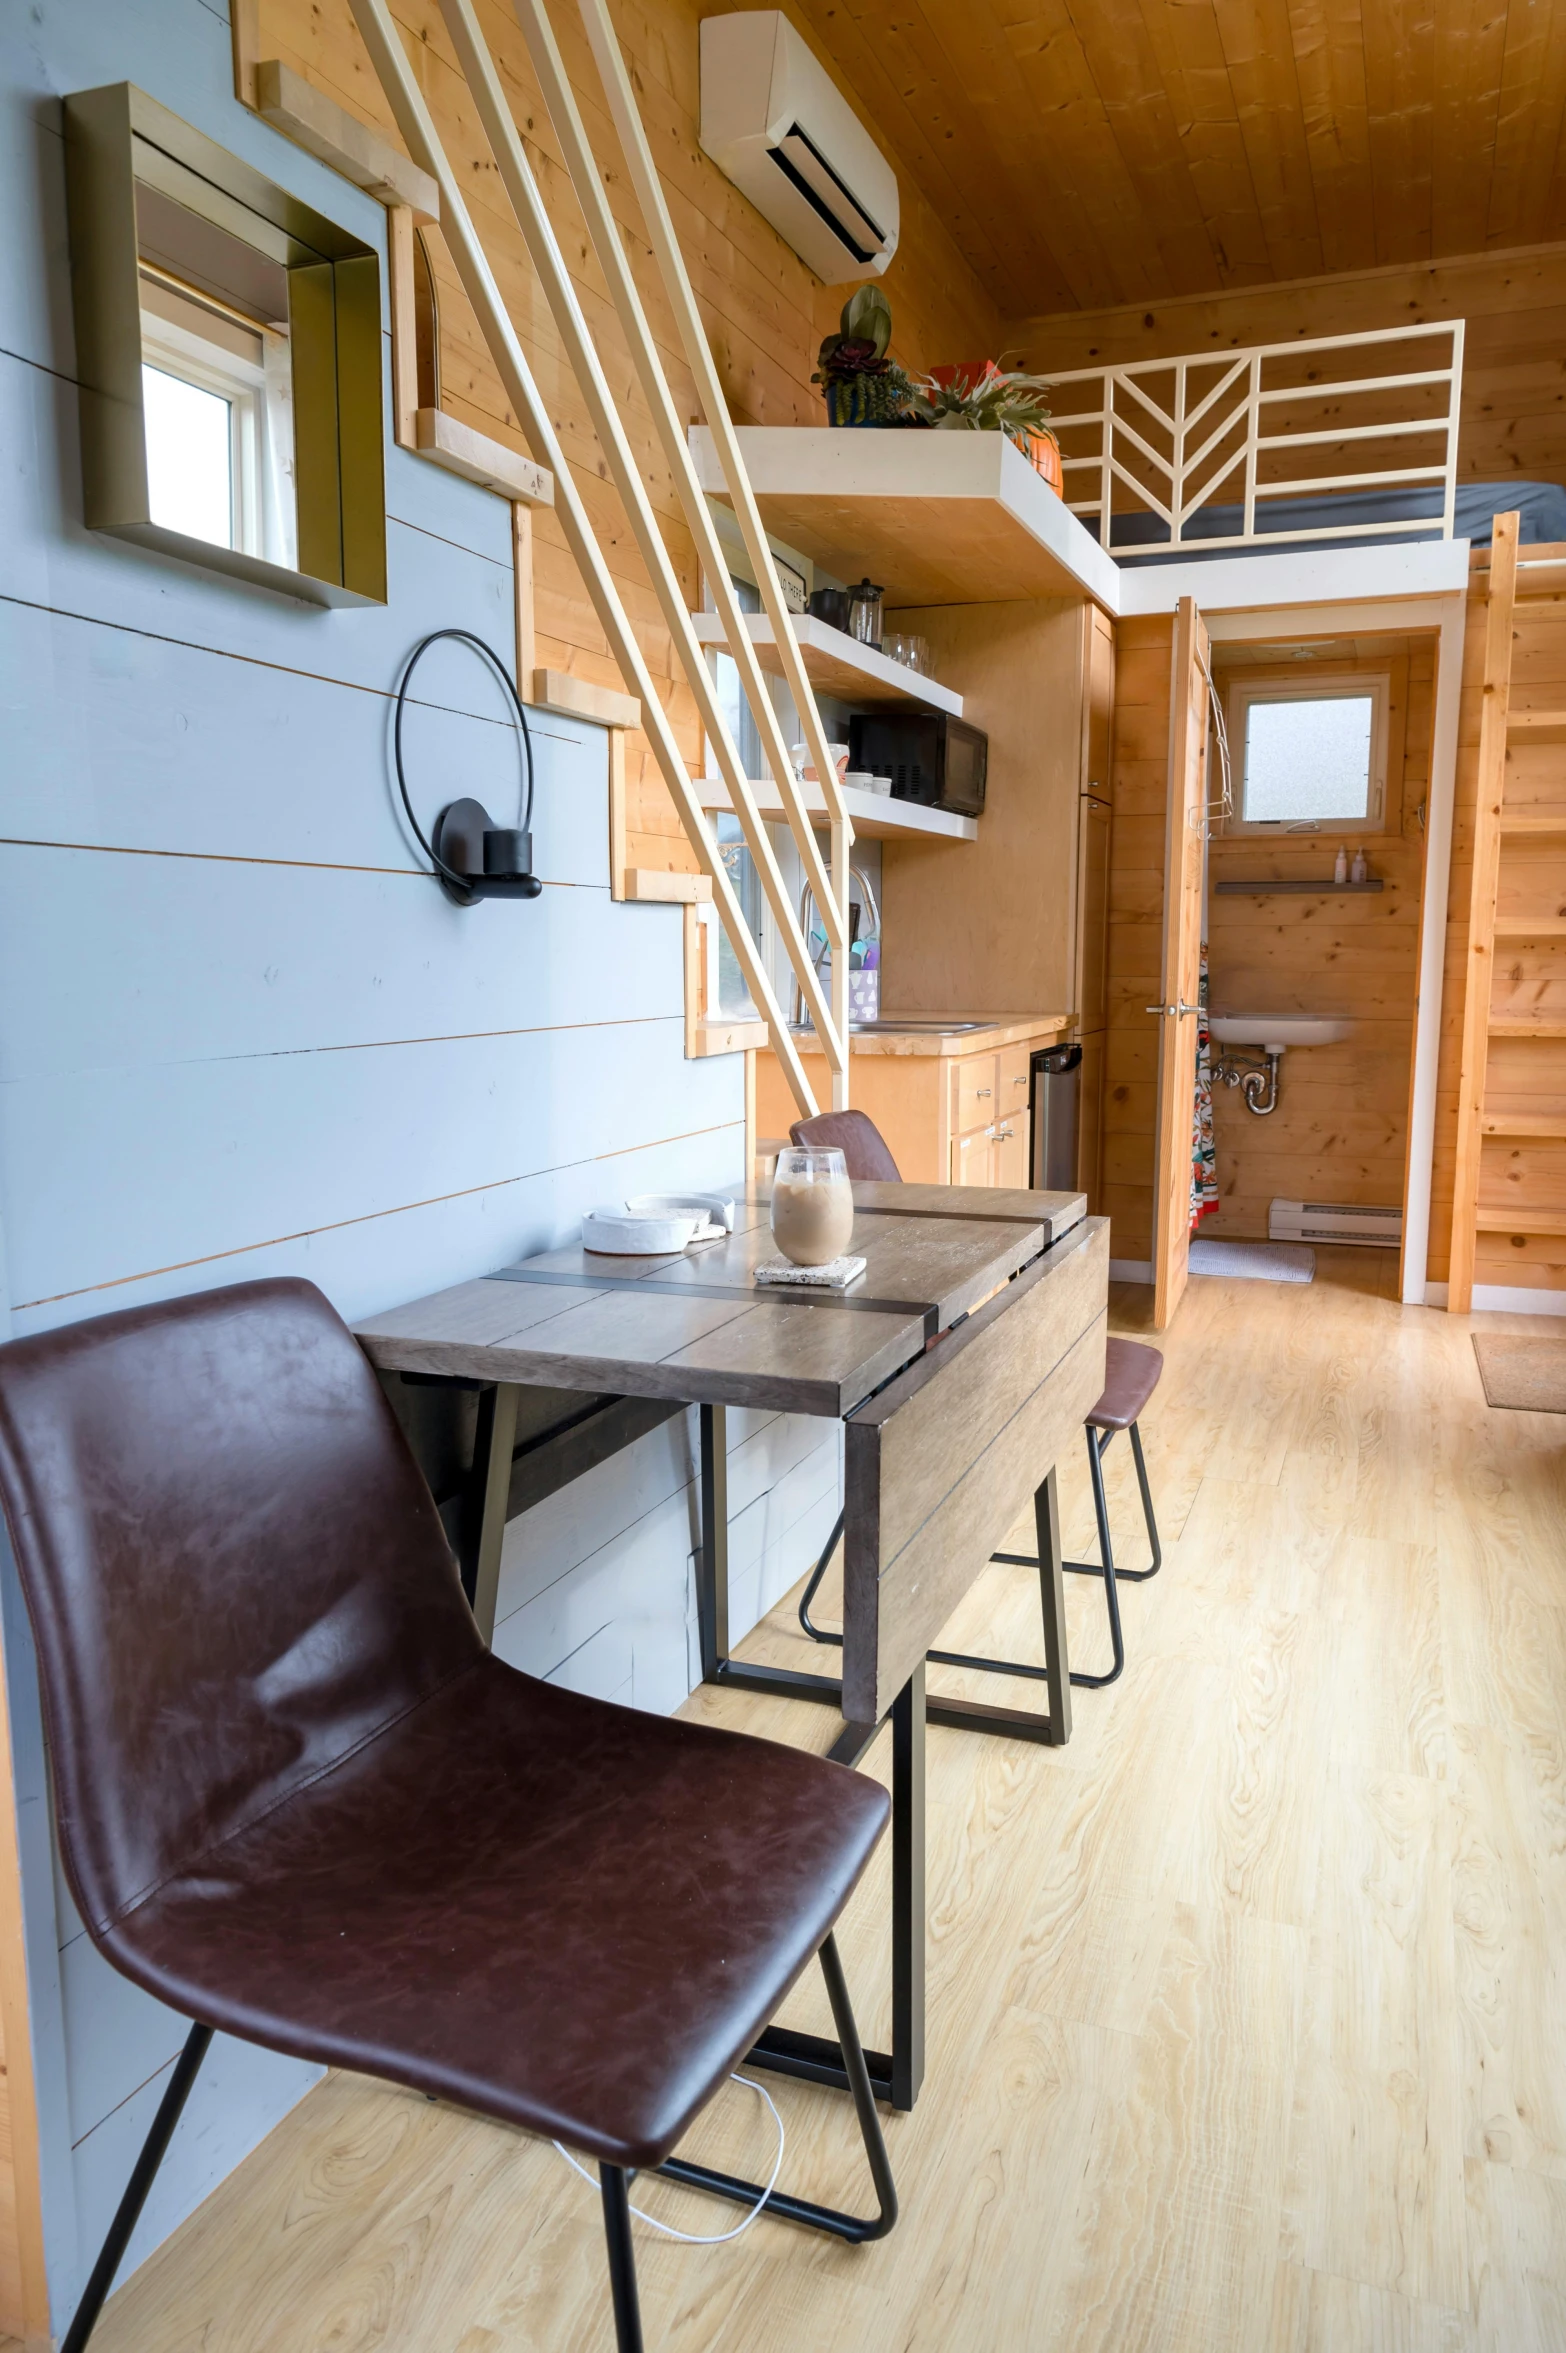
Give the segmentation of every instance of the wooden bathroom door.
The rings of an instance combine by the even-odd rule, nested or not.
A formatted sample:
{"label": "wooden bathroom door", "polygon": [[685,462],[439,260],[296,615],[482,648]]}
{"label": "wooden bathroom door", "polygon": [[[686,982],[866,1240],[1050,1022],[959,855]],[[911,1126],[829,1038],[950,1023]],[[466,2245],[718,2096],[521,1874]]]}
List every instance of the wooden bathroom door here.
{"label": "wooden bathroom door", "polygon": [[1202,926],[1208,720],[1209,636],[1193,598],[1179,599],[1173,640],[1158,1071],[1157,1151],[1153,1223],[1154,1327],[1166,1329],[1185,1290],[1188,1273]]}

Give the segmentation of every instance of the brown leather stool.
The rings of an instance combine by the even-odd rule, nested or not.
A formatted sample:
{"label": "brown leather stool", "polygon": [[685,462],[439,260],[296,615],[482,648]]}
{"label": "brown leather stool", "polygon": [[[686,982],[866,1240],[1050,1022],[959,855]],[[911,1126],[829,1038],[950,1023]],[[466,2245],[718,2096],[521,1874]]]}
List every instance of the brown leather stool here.
{"label": "brown leather stool", "polygon": [[0,1347],[0,1489],[37,1642],[62,1861],[90,1937],[111,1965],[195,2023],[61,2351],[81,2353],[214,2031],[421,2090],[597,2158],[620,2353],[641,2349],[627,2175],[642,2167],[750,2204],[760,2189],[669,2154],[815,1956],[820,1958],[880,2208],[869,2221],[773,2192],[769,2211],[856,2243],[884,2235],[896,2218],[895,2192],[832,1930],[888,1820],[888,1797],[873,1780],[788,1747],[595,1701],[516,1672],[485,1649],[432,1502],[368,1362],[321,1294],[303,1281],[260,1281],[99,1318]]}
{"label": "brown leather stool", "polygon": [[[1106,1386],[1084,1424],[1102,1560],[1098,1563],[1063,1561],[1064,1569],[1104,1578],[1114,1665],[1102,1676],[1071,1670],[1072,1684],[1096,1689],[1114,1681],[1124,1669],[1124,1649],[1116,1577],[1140,1582],[1158,1573],[1162,1555],[1137,1420],[1160,1379],[1164,1360],[1157,1349],[1112,1336],[1106,1345]],[[1101,1459],[1112,1438],[1121,1430],[1129,1430],[1152,1555],[1152,1566],[1136,1572],[1115,1569]],[[900,1181],[898,1167],[877,1128],[862,1110],[824,1113],[792,1124],[789,1137],[794,1144],[841,1148],[851,1181]],[[841,1644],[841,1636],[816,1627],[808,1614],[844,1527],[840,1513],[806,1586],[797,1614],[803,1629],[817,1643]],[[1043,1680],[1047,1671],[1041,1666],[931,1650],[929,1661]],[[999,1563],[1040,1567],[1039,1556],[1001,1552],[990,1557]]]}
{"label": "brown leather stool", "polygon": [[[1116,1580],[1144,1581],[1157,1573],[1162,1564],[1162,1553],[1138,1425],[1139,1415],[1156,1388],[1163,1369],[1162,1353],[1146,1345],[1111,1336],[1106,1345],[1106,1387],[1084,1422],[1101,1557],[1098,1563],[1063,1561],[1065,1570],[1104,1578],[1114,1664],[1108,1673],[1095,1675],[1071,1670],[1072,1684],[1095,1688],[1112,1683],[1124,1669],[1124,1649]],[[1152,1558],[1149,1568],[1133,1571],[1115,1567],[1101,1460],[1111,1441],[1121,1430],[1129,1431]],[[1037,1556],[997,1552],[991,1559],[1016,1565],[1038,1566]]]}

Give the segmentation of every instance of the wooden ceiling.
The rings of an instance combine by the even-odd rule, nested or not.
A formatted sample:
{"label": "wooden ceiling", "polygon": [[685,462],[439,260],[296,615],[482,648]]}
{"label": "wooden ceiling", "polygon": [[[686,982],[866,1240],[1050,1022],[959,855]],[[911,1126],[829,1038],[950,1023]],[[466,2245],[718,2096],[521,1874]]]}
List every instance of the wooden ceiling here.
{"label": "wooden ceiling", "polygon": [[1017,317],[1515,247],[1565,237],[1566,0],[796,0],[796,12],[852,90],[869,125],[925,193],[1004,315]]}

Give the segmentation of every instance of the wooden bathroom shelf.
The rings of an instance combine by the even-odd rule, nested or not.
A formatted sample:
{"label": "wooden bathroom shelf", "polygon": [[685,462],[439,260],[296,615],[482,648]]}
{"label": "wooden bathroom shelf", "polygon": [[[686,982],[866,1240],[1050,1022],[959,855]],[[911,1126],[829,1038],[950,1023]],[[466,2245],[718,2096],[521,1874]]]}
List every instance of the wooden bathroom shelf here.
{"label": "wooden bathroom shelf", "polygon": [[1214,886],[1217,895],[1275,895],[1283,893],[1329,895],[1381,893],[1385,886],[1383,878],[1373,878],[1358,882],[1335,883],[1330,878],[1323,881],[1296,878],[1254,881],[1220,880]]}
{"label": "wooden bathroom shelf", "polygon": [[1534,1209],[1512,1212],[1481,1206],[1476,1215],[1476,1227],[1479,1232],[1535,1235],[1543,1237],[1566,1236],[1566,1211],[1553,1211]]}

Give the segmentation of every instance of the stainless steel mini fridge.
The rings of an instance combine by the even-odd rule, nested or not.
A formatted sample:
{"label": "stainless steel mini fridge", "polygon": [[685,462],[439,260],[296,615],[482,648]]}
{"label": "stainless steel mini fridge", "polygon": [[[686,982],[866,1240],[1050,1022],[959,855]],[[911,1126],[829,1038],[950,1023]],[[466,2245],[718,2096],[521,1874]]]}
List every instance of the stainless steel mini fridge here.
{"label": "stainless steel mini fridge", "polygon": [[1034,1189],[1061,1192],[1078,1190],[1078,1146],[1083,1052],[1080,1044],[1070,1043],[1033,1052],[1030,1065],[1030,1184]]}

